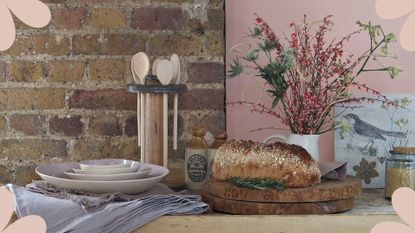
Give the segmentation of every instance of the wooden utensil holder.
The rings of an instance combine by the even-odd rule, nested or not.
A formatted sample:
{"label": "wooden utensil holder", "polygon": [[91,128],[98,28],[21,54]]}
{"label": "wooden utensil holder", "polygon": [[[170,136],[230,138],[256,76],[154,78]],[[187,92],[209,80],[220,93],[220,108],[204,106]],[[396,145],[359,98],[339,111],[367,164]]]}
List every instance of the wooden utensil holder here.
{"label": "wooden utensil holder", "polygon": [[144,161],[140,161],[142,162],[155,164],[163,166],[164,163],[163,154],[163,94],[180,94],[187,91],[187,86],[182,84],[178,85],[163,85],[158,81],[156,76],[150,74],[146,79],[146,85],[134,84],[128,84],[125,91],[132,93],[145,93],[145,104],[144,125],[140,127],[144,127],[145,135],[139,135],[144,138]]}

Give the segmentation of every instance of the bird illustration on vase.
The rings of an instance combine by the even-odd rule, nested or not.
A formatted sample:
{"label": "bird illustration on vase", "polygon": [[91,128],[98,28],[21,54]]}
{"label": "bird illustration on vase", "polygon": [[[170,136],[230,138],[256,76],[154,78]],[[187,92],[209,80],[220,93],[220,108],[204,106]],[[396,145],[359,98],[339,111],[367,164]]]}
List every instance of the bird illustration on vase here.
{"label": "bird illustration on vase", "polygon": [[343,116],[351,127],[351,133],[354,135],[358,135],[368,140],[368,142],[363,150],[371,152],[374,144],[376,140],[379,140],[385,142],[387,141],[386,137],[403,138],[407,138],[407,133],[405,132],[389,131],[381,129],[364,121],[358,116],[355,114],[351,113]]}

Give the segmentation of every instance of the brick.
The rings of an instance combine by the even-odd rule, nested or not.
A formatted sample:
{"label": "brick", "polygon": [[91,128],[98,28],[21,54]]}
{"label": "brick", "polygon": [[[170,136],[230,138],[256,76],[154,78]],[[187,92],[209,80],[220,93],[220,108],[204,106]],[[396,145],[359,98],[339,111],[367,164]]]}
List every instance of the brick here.
{"label": "brick", "polygon": [[208,3],[208,7],[213,8],[219,8],[223,9],[224,1],[226,0],[209,0]]}
{"label": "brick", "polygon": [[41,34],[39,35],[21,36],[17,37],[15,42],[12,47],[8,50],[4,52],[0,52],[0,55],[6,55],[4,54],[13,55],[26,55],[47,54],[57,56],[66,55],[70,53],[70,43],[69,38],[62,35]]}
{"label": "brick", "polygon": [[[226,131],[226,128],[225,121],[226,123],[225,114],[223,111],[217,111],[213,112],[213,111],[206,114],[200,114],[194,113],[190,115],[186,115],[188,116],[184,119],[184,131],[189,135],[191,135],[192,128],[197,124],[213,134],[215,134],[222,133]],[[202,117],[204,119],[201,121]]]}
{"label": "brick", "polygon": [[[109,3],[113,3],[115,2],[114,0],[87,0],[89,1],[81,0],[72,0],[71,3],[80,4],[90,5],[95,4]],[[116,1],[116,2],[124,2],[127,0],[122,0],[120,1]]]}
{"label": "brick", "polygon": [[136,110],[136,94],[132,93],[128,93],[122,89],[102,89],[100,90],[76,90],[70,98],[69,103],[70,108],[98,109]]}
{"label": "brick", "polygon": [[81,120],[81,116],[77,115],[70,115],[62,117],[56,116],[52,117],[49,121],[49,129],[52,134],[63,136],[72,136],[77,137],[81,135],[83,131],[84,127],[84,125],[82,121]]}
{"label": "brick", "polygon": [[43,129],[44,117],[42,116],[30,114],[26,115],[20,114],[17,114],[10,116],[10,127],[16,132],[22,133],[28,135],[34,136],[35,135],[41,135],[45,133]]}
{"label": "brick", "polygon": [[119,119],[114,115],[110,115],[107,114],[103,115],[94,116],[90,119],[89,128],[89,132],[92,134],[104,136],[117,136],[122,135],[122,128]]}
{"label": "brick", "polygon": [[129,33],[125,34],[111,34],[99,35],[95,34],[89,35],[73,35],[73,50],[74,54],[107,55],[133,55],[139,51],[143,51],[145,48],[146,37],[140,34],[134,34]]}
{"label": "brick", "polygon": [[113,138],[109,139],[87,138],[84,138],[76,140],[71,140],[71,148],[69,152],[70,159],[75,161],[79,161],[89,159],[117,158],[139,160],[139,151],[136,140],[133,138]]}
{"label": "brick", "polygon": [[70,9],[66,8],[61,8],[63,9],[57,9],[52,11],[52,24],[54,24],[57,28],[61,30],[80,29],[85,21],[87,14],[87,10],[84,8],[74,8]]}
{"label": "brick", "polygon": [[37,174],[35,170],[37,166],[35,165],[27,165],[23,166],[18,166],[15,171],[16,180],[15,181],[16,184],[19,185],[23,186],[30,183],[34,180],[39,180],[40,178]]}
{"label": "brick", "polygon": [[[183,132],[183,118],[180,113],[179,115],[178,113],[178,137],[179,139]],[[169,136],[173,137],[173,122],[174,116],[173,114],[169,114],[168,121],[169,121],[168,128],[169,132]]]}
{"label": "brick", "polygon": [[44,63],[40,62],[26,61],[14,61],[10,64],[9,71],[9,77],[10,81],[19,82],[36,82],[42,79],[45,75]]}
{"label": "brick", "polygon": [[184,19],[182,9],[177,7],[172,8],[156,7],[158,8],[150,7],[144,7],[142,8],[138,8],[133,10],[132,14],[131,23],[131,27],[135,29],[148,30],[180,30],[183,26]]}
{"label": "brick", "polygon": [[224,14],[224,10],[222,9],[209,9],[208,12],[208,28],[211,30],[223,30],[224,28],[225,23],[224,21],[225,19]]}
{"label": "brick", "polygon": [[207,42],[207,52],[209,55],[216,56],[223,56],[224,54],[224,37],[223,32],[211,32],[213,33],[209,33],[206,38]]}
{"label": "brick", "polygon": [[0,135],[5,135],[7,132],[7,124],[6,119],[4,115],[1,115],[0,118]]}
{"label": "brick", "polygon": [[62,4],[67,2],[67,0],[41,0],[42,2],[52,4]]}
{"label": "brick", "polygon": [[207,62],[205,63],[190,63],[187,70],[188,72],[188,82],[193,83],[223,83],[225,79],[225,65],[221,63],[211,62]]}
{"label": "brick", "polygon": [[[0,109],[4,114],[0,117],[0,162],[0,182],[11,182],[23,185],[32,180],[34,165],[30,160],[34,160],[40,164],[51,162],[51,159],[43,155],[61,154],[62,158],[52,159],[58,161],[108,158],[113,157],[139,160],[136,131],[136,95],[127,93],[119,86],[127,80],[133,82],[130,72],[128,59],[138,51],[145,51],[153,57],[166,56],[176,53],[185,58],[205,57],[205,61],[185,62],[183,69],[186,73],[183,81],[208,88],[209,84],[222,87],[223,79],[219,60],[224,56],[223,23],[223,0],[198,0],[203,15],[190,16],[188,7],[194,6],[196,0],[43,0],[51,7],[53,19],[49,25],[42,29],[33,29],[15,19],[18,32],[17,41],[10,50],[0,53],[0,82],[8,82],[0,90]],[[169,114],[169,154],[170,158],[169,165],[171,173],[164,181],[174,187],[183,185],[184,179],[183,164],[185,141],[189,135],[188,129],[200,119],[199,113],[211,112],[212,115],[203,120],[201,124],[209,130],[219,130],[224,128],[224,120],[222,92],[214,89],[202,90],[193,93],[191,84],[188,92],[179,99],[180,105],[188,108],[179,115],[179,150],[172,151],[172,113]],[[30,60],[35,61],[44,64],[43,76],[31,76],[37,72],[22,72],[29,76],[16,79],[9,77],[10,67],[14,61]],[[30,115],[34,120],[37,114],[44,117],[39,134],[35,124],[24,126],[29,121],[12,119],[16,115]],[[114,67],[105,61],[123,60],[123,69],[107,69],[101,67]],[[104,81],[111,81],[115,87],[102,87],[110,83]],[[205,97],[205,92],[213,92],[212,96]],[[94,65],[98,68],[96,73],[91,69]],[[5,155],[12,159],[8,160],[1,159]],[[11,83],[15,81],[37,83]],[[95,126],[99,134],[92,132]],[[104,59],[103,66],[98,65]],[[109,116],[100,116],[109,112]],[[24,130],[34,130],[25,133]],[[20,126],[21,131],[15,130]]]}
{"label": "brick", "polygon": [[168,1],[164,0],[152,0],[153,3],[167,3],[165,2],[172,3],[193,3],[193,0],[166,0]]}
{"label": "brick", "polygon": [[132,117],[128,117],[125,121],[125,125],[124,129],[125,135],[130,136],[137,136],[137,117],[135,116],[130,116]]}
{"label": "brick", "polygon": [[39,159],[43,157],[50,157],[48,158],[57,157],[67,157],[66,144],[65,140],[43,139],[26,139],[22,140],[16,139],[5,139],[0,142],[0,158],[8,157],[8,159],[16,161],[32,159]]}
{"label": "brick", "polygon": [[65,37],[61,35],[44,35],[42,36],[32,36],[33,50],[34,54],[46,54],[58,56],[61,55],[65,55],[69,54],[70,50],[69,51],[70,43],[69,38]]}
{"label": "brick", "polygon": [[9,184],[7,183],[12,183],[14,181],[13,178],[12,174],[12,170],[5,166],[1,165],[0,166],[0,185]]}
{"label": "brick", "polygon": [[138,51],[142,51],[145,50],[145,46],[146,38],[140,34],[136,33],[132,34],[111,34],[107,35],[106,40],[105,46],[103,47],[102,52],[103,54],[112,55],[132,55],[138,52]]}
{"label": "brick", "polygon": [[199,18],[187,18],[185,24],[186,22],[186,28],[192,33],[199,35],[204,35],[207,28],[207,24],[206,22],[202,22]]}
{"label": "brick", "polygon": [[[16,30],[23,31],[32,29],[32,28],[24,23],[19,19],[16,17],[14,17],[14,21]],[[45,29],[47,27],[46,25]]]}
{"label": "brick", "polygon": [[8,74],[8,64],[5,62],[0,60],[0,82],[5,82],[7,78]]}
{"label": "brick", "polygon": [[71,4],[87,6],[102,6],[103,4],[107,5],[118,6],[124,6],[124,7],[129,4],[136,3],[141,4],[145,4],[150,2],[150,0],[115,0],[87,0],[89,1],[81,0],[70,0]]}
{"label": "brick", "polygon": [[135,84],[136,83],[134,79],[133,78],[131,70],[131,62],[127,62],[127,71],[125,75],[125,83],[129,84],[133,84],[131,83]]}
{"label": "brick", "polygon": [[91,60],[89,66],[89,80],[100,81],[123,81],[124,79],[124,75],[126,67],[126,65],[125,61],[121,60],[109,59],[103,59],[101,60]]}
{"label": "brick", "polygon": [[50,61],[48,65],[48,81],[51,82],[78,82],[82,81],[84,75],[85,63],[86,62],[80,61],[65,61],[53,60],[55,61]]}
{"label": "brick", "polygon": [[[136,137],[137,135],[137,120],[136,116],[131,116],[126,119],[125,124],[124,130],[125,134],[126,135],[130,137]],[[179,113],[178,116],[178,134],[179,138],[180,136],[183,132],[183,118]],[[168,122],[169,120],[168,128],[169,132],[169,136],[173,136],[173,114],[170,114],[169,117]]]}
{"label": "brick", "polygon": [[40,89],[30,88],[10,88],[8,89],[0,89],[0,111],[9,110],[19,110],[42,109],[59,109],[65,107],[65,89],[45,88]]}
{"label": "brick", "polygon": [[119,29],[126,28],[127,24],[127,13],[120,9],[110,8],[96,8],[91,11],[90,16],[91,19],[90,26],[96,29]]}
{"label": "brick", "polygon": [[150,39],[148,48],[148,52],[154,56],[169,56],[173,53],[177,53],[178,55],[187,56],[199,56],[204,54],[204,46],[203,37],[199,36],[192,35],[170,34],[158,34]]}
{"label": "brick", "polygon": [[187,92],[183,94],[179,101],[179,109],[196,110],[206,109],[219,110],[224,110],[224,89],[192,89]]}
{"label": "brick", "polygon": [[95,34],[91,35],[74,35],[72,39],[72,49],[74,54],[77,55],[82,54],[95,55],[102,54],[103,42],[103,35],[100,35]]}

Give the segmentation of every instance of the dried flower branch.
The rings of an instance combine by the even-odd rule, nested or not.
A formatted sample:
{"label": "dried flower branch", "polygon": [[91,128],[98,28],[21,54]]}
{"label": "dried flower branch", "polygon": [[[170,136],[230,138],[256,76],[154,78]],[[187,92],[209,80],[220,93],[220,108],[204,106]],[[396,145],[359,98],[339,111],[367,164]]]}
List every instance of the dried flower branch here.
{"label": "dried flower branch", "polygon": [[[365,72],[387,72],[393,80],[401,71],[397,67],[381,65],[380,60],[387,58],[397,58],[389,53],[389,44],[395,42],[395,37],[392,33],[386,35],[380,25],[358,22],[359,29],[345,36],[338,41],[332,40],[327,44],[327,35],[333,26],[332,15],[327,15],[315,29],[316,24],[309,24],[305,15],[301,26],[293,22],[289,25],[293,30],[289,37],[280,40],[265,21],[256,15],[254,26],[249,32],[248,36],[254,40],[256,46],[252,46],[248,52],[244,55],[236,57],[230,67],[229,77],[235,77],[250,69],[267,82],[267,91],[273,99],[271,107],[267,108],[260,103],[238,102],[250,106],[252,111],[272,115],[279,119],[290,128],[293,133],[302,134],[318,134],[329,131],[342,126],[341,122],[333,121],[332,112],[335,105],[341,104],[379,101],[387,105],[395,104],[379,92],[356,80],[359,75]],[[366,31],[369,36],[370,48],[363,52],[362,56],[356,57],[345,50],[345,45],[353,36]],[[374,98],[360,97],[353,97],[350,90],[353,86],[375,96]],[[366,68],[370,59],[374,59],[381,66],[378,68]],[[266,64],[260,64],[260,58],[265,58]]]}

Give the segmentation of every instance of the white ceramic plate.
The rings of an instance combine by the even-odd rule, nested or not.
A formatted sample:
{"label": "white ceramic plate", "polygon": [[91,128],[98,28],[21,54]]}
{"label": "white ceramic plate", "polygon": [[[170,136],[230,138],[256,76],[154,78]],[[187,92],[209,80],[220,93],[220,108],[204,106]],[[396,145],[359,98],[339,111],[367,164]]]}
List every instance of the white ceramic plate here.
{"label": "white ceramic plate", "polygon": [[121,168],[126,167],[130,167],[131,165],[134,161],[130,160],[118,159],[102,159],[100,160],[90,160],[82,161],[80,162],[80,166],[81,170],[89,170],[104,169]]}
{"label": "white ceramic plate", "polygon": [[140,166],[140,163],[138,162],[132,162],[129,167],[110,168],[104,169],[92,169],[84,170],[76,168],[73,168],[73,171],[78,174],[97,174],[104,175],[113,174],[132,173],[137,172]]}
{"label": "white ceramic plate", "polygon": [[55,164],[38,166],[36,169],[37,174],[44,180],[49,183],[58,187],[65,188],[76,189],[94,193],[108,193],[119,192],[127,194],[137,194],[148,190],[158,183],[169,173],[168,169],[157,165],[149,164],[142,164],[151,168],[151,172],[149,173],[148,178],[118,181],[94,181],[76,180],[68,179],[64,173],[74,168],[79,168],[79,163],[59,163]]}
{"label": "white ceramic plate", "polygon": [[98,175],[100,174],[78,174],[73,172],[72,170],[64,172],[66,176],[70,178],[71,179],[80,180],[101,181],[114,181],[125,180],[138,179],[146,177],[151,171],[151,167],[141,166],[139,170],[133,173],[110,174]]}

